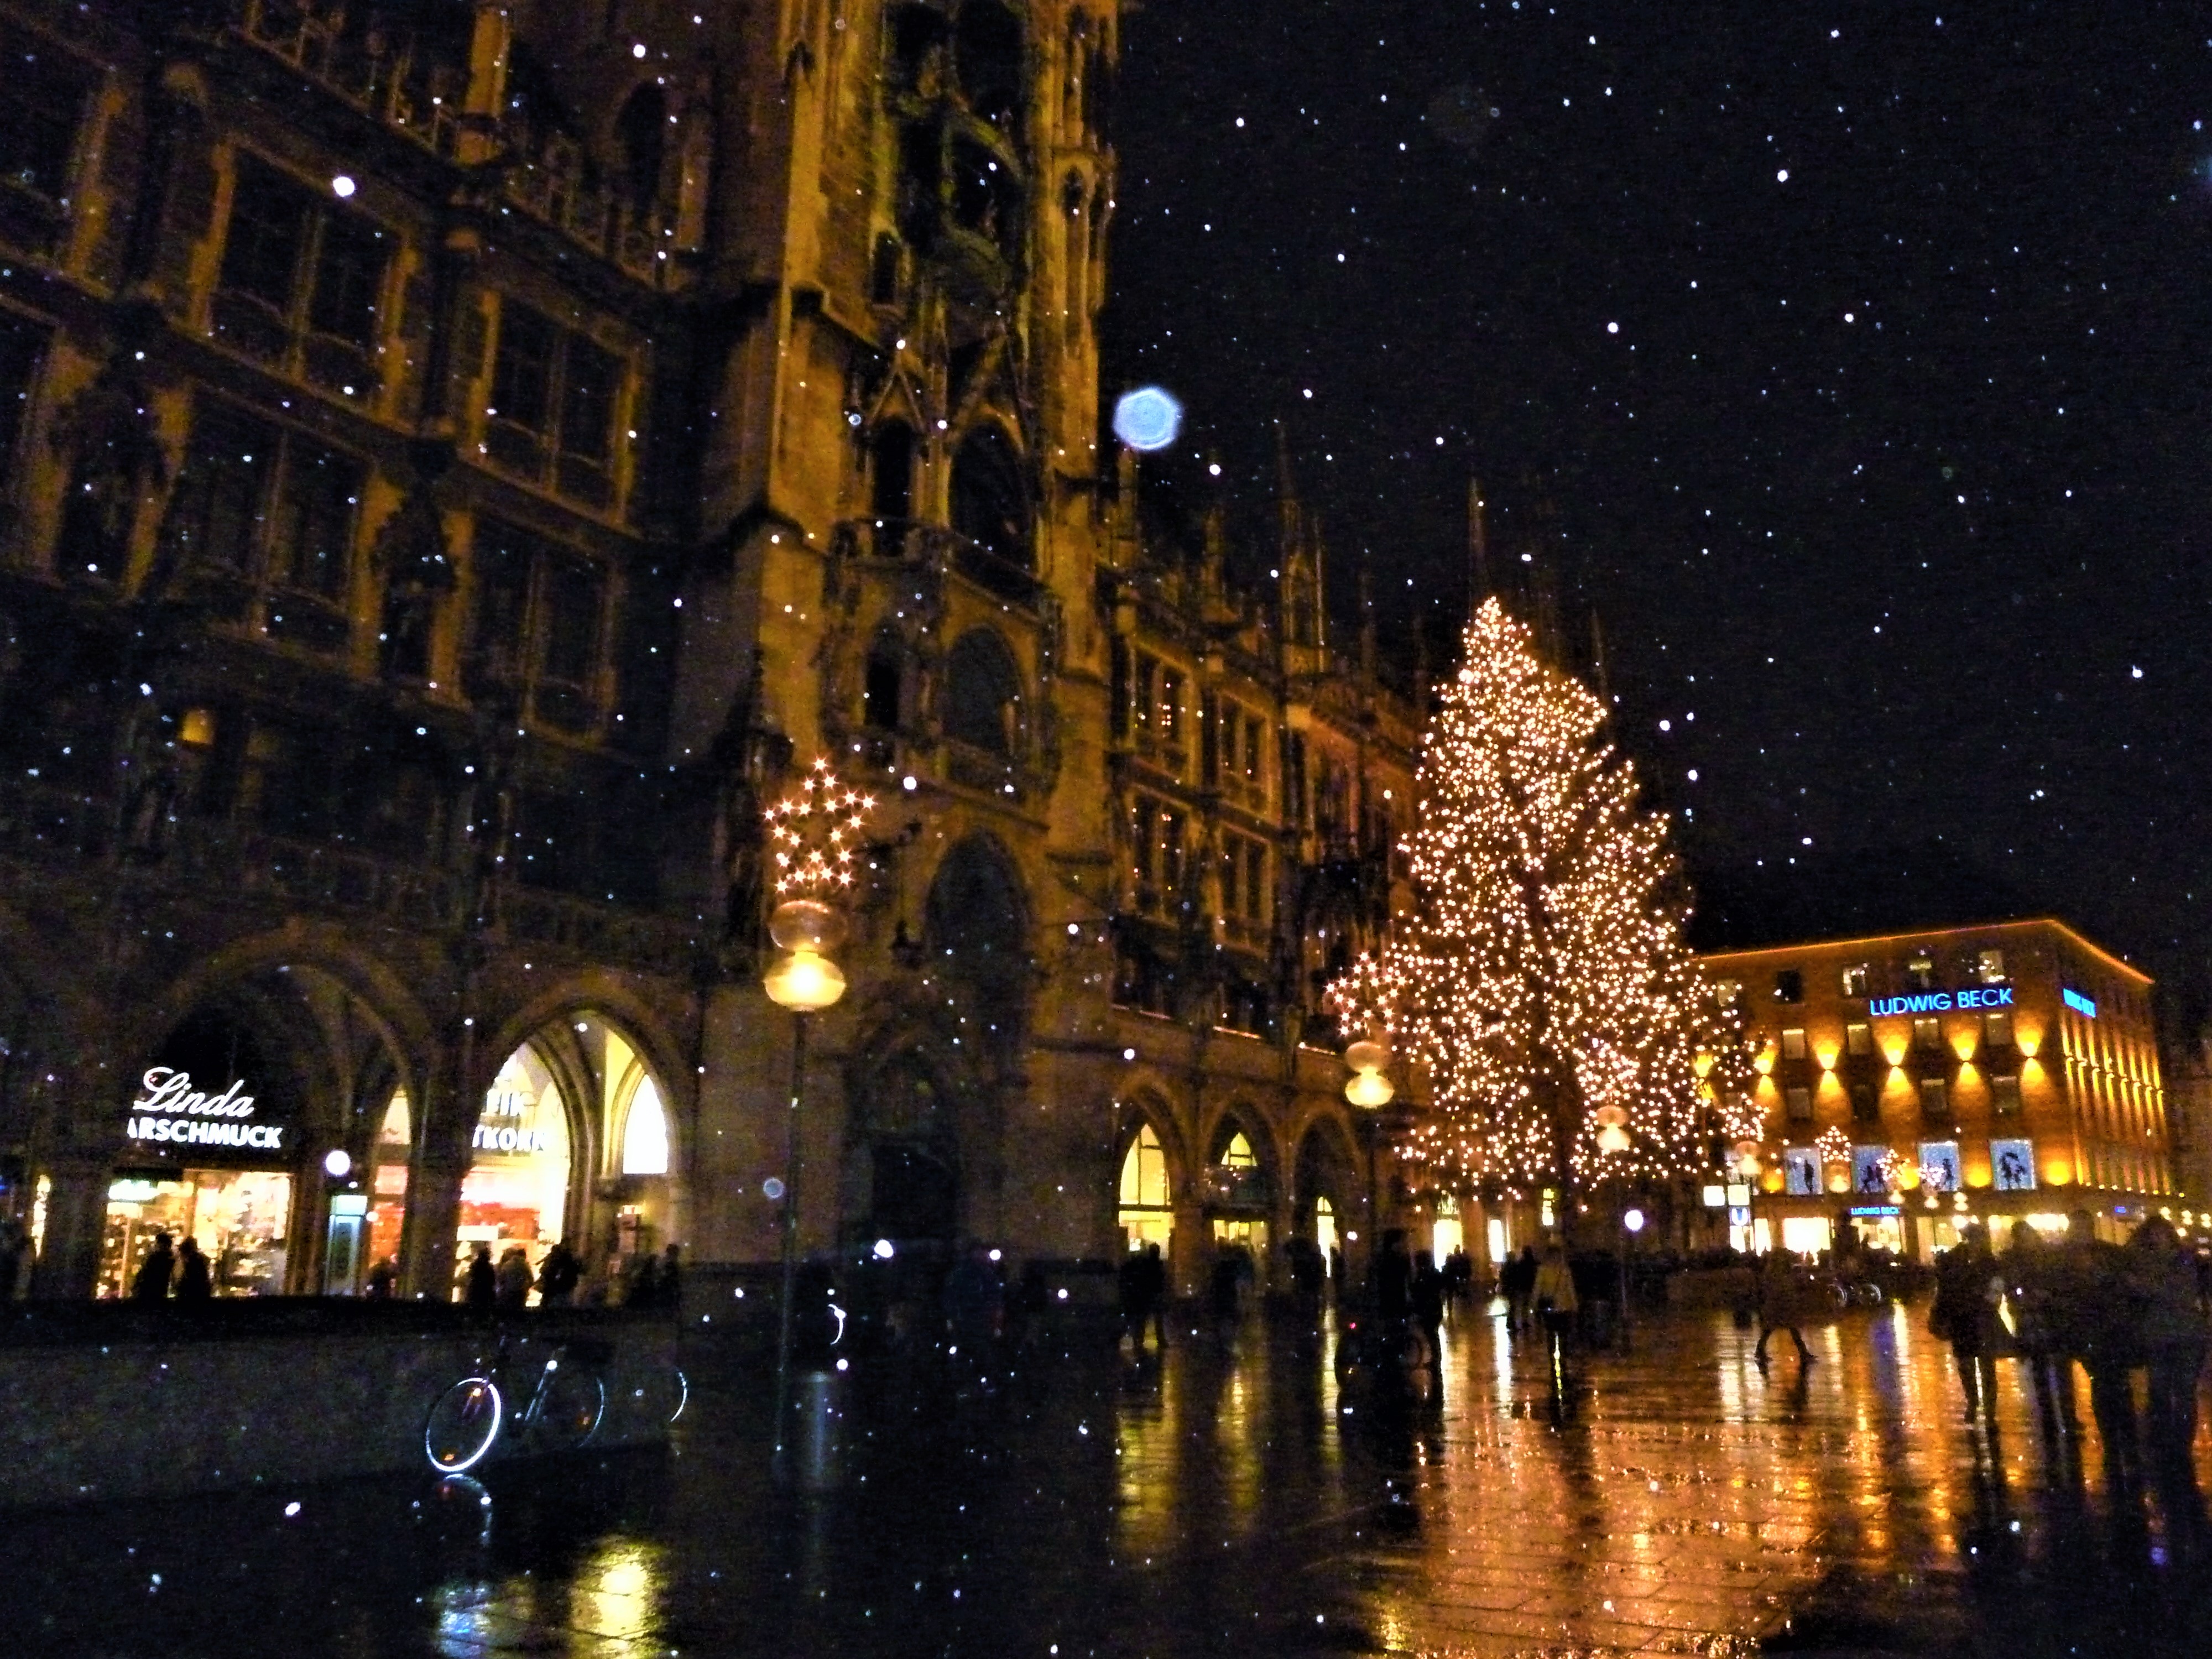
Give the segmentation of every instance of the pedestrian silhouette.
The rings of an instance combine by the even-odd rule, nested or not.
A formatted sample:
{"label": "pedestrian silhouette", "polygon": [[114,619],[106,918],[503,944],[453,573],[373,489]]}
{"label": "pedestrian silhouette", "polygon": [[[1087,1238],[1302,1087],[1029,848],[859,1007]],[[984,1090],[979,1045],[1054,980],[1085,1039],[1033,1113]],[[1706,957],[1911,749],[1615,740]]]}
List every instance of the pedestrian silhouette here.
{"label": "pedestrian silhouette", "polygon": [[156,1231],[154,1245],[133,1279],[131,1294],[133,1300],[155,1302],[165,1301],[168,1296],[175,1261],[170,1234],[165,1230]]}

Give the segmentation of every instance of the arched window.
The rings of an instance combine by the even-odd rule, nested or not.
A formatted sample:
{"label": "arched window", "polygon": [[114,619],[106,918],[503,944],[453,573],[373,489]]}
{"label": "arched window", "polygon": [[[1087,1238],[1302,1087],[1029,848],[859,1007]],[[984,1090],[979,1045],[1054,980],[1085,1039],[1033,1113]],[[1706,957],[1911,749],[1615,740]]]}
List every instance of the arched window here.
{"label": "arched window", "polygon": [[640,1080],[627,1114],[623,1145],[622,1173],[626,1176],[665,1176],[669,1170],[669,1135],[665,1113],[657,1085],[649,1075]]}
{"label": "arched window", "polygon": [[1240,1130],[1231,1133],[1218,1161],[1225,1168],[1243,1170],[1258,1168],[1258,1159],[1246,1135]]}
{"label": "arched window", "polygon": [[650,214],[659,197],[666,140],[667,112],[665,95],[658,86],[649,83],[639,86],[624,104],[617,121],[617,135],[623,161],[624,179],[629,204],[634,213],[641,216]]}
{"label": "arched window", "polygon": [[911,518],[915,438],[913,429],[901,422],[890,421],[876,428],[871,445],[871,517],[887,529],[894,529]]}
{"label": "arched window", "polygon": [[1015,15],[992,0],[972,0],[962,9],[956,27],[955,47],[956,70],[960,88],[974,113],[1008,134],[1018,132],[1024,87],[1022,28]]}
{"label": "arched window", "polygon": [[986,424],[965,435],[953,459],[951,483],[952,528],[997,564],[1023,573],[1035,569],[1028,504],[1020,459],[1005,433],[996,426]]}
{"label": "arched window", "polygon": [[994,631],[978,628],[961,636],[947,657],[945,677],[944,726],[947,737],[988,752],[1010,757],[1016,751],[1019,720],[1020,681],[1010,652]]}
{"label": "arched window", "polygon": [[1172,1228],[1171,1194],[1164,1152],[1157,1133],[1148,1122],[1141,1125],[1124,1158],[1120,1176],[1118,1216],[1127,1249],[1134,1251],[1152,1243],[1166,1248]]}

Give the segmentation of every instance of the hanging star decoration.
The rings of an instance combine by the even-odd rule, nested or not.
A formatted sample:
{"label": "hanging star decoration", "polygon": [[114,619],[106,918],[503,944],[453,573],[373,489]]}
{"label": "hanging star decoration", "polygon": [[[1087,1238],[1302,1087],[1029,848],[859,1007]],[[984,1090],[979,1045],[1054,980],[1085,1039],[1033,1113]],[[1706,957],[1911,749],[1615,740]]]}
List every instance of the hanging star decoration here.
{"label": "hanging star decoration", "polygon": [[1851,1148],[1849,1138],[1838,1126],[1830,1125],[1815,1140],[1815,1149],[1824,1165],[1845,1164],[1849,1161]]}
{"label": "hanging star decoration", "polygon": [[851,890],[860,830],[875,805],[874,799],[842,783],[830,769],[828,759],[817,759],[797,790],[764,811],[775,864],[775,894],[779,899],[830,897]]}
{"label": "hanging star decoration", "polygon": [[1322,995],[1323,1006],[1336,1018],[1340,1035],[1348,1042],[1364,1036],[1376,1036],[1386,1042],[1396,1026],[1398,1002],[1403,990],[1403,972],[1395,955],[1387,946],[1379,953],[1361,952],[1349,967],[1325,987]]}

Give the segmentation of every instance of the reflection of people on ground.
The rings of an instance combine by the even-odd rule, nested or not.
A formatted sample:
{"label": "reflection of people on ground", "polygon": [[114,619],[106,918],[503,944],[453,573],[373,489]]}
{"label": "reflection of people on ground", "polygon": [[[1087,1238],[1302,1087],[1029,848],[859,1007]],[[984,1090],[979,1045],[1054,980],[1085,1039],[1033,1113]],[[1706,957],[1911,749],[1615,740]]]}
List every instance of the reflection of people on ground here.
{"label": "reflection of people on ground", "polygon": [[2139,1313],[2142,1347],[2148,1371],[2146,1447],[2150,1472],[2171,1522],[2200,1529],[2204,1518],[2191,1456],[2197,1417],[2197,1389],[2207,1352],[2207,1331],[2197,1295],[2197,1266],[2170,1223],[2154,1215],[2139,1225],[2125,1249],[2129,1302]]}
{"label": "reflection of people on ground", "polygon": [[1579,1314],[1579,1302],[1565,1247],[1554,1243],[1547,1248],[1533,1279],[1530,1294],[1534,1310],[1556,1355]]}
{"label": "reflection of people on ground", "polygon": [[2108,1480],[2124,1490],[2138,1486],[2142,1474],[2140,1432],[2130,1376],[2130,1370],[2142,1363],[2141,1328],[2126,1299],[2127,1262],[2118,1246],[2095,1238],[2092,1212],[2079,1209],[2070,1214],[2068,1237],[2053,1253],[2058,1291],[2055,1306],[2059,1334],[2067,1351],[2079,1357],[2089,1374],[2092,1412],[2103,1444]]}
{"label": "reflection of people on ground", "polygon": [[1987,1229],[1976,1222],[1962,1230],[1959,1244],[1943,1256],[1937,1267],[1937,1291],[1930,1317],[1931,1332],[1951,1344],[1966,1399],[1965,1420],[1972,1424],[1978,1414],[1984,1421],[1994,1423],[1996,1389],[1994,1352],[1997,1342],[1997,1305],[2004,1284],[1990,1248]]}
{"label": "reflection of people on ground", "polygon": [[1209,1281],[1209,1309],[1220,1334],[1225,1340],[1233,1336],[1242,1314],[1242,1288],[1252,1272],[1249,1255],[1238,1246],[1224,1245],[1217,1251]]}

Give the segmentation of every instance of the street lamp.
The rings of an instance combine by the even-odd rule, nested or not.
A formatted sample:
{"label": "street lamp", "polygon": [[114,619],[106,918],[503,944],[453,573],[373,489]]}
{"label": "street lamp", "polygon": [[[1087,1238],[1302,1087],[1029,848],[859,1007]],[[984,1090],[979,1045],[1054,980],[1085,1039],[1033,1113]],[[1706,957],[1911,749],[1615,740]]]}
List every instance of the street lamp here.
{"label": "street lamp", "polygon": [[1622,1218],[1624,1231],[1621,1237],[1620,1260],[1620,1289],[1622,1346],[1625,1351],[1628,1344],[1632,1322],[1631,1310],[1627,1263],[1628,1244],[1631,1238],[1643,1231],[1646,1218],[1642,1208],[1632,1206],[1626,1211]]}
{"label": "street lamp", "polygon": [[794,1014],[793,1073],[787,1115],[787,1150],[781,1231],[781,1285],[774,1413],[774,1468],[784,1474],[796,1279],[801,1148],[800,1134],[808,1018],[835,1005],[845,993],[847,978],[829,955],[844,938],[844,917],[823,896],[849,890],[859,830],[873,805],[872,799],[841,787],[823,760],[816,761],[801,788],[766,811],[775,850],[780,901],[769,922],[771,939],[782,953],[763,975],[763,988],[770,1000]]}

